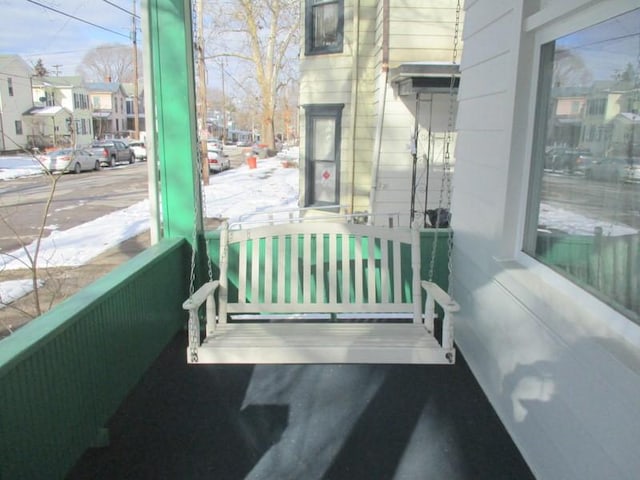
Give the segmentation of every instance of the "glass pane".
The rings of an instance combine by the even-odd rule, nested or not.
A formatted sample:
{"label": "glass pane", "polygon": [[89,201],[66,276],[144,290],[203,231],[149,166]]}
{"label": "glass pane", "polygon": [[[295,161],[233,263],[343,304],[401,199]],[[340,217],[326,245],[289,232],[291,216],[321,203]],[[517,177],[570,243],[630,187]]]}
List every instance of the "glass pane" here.
{"label": "glass pane", "polygon": [[312,16],[313,14],[313,48],[319,48],[337,46],[338,14],[338,3],[313,6]]}
{"label": "glass pane", "polygon": [[313,118],[313,130],[314,134],[313,143],[313,159],[316,160],[335,161],[335,141],[336,137],[335,126],[335,118]]}
{"label": "glass pane", "polygon": [[537,199],[532,206],[531,215],[537,216],[534,247],[524,249],[574,281],[635,321],[639,323],[640,301],[640,10],[636,10],[559,39],[543,48],[551,54],[543,65],[543,78],[549,79],[539,98],[549,98],[546,118],[538,119],[544,126],[537,146],[540,178],[532,197]]}
{"label": "glass pane", "polygon": [[314,199],[315,203],[322,203],[326,202],[331,203],[336,203],[336,173],[335,162],[315,162],[314,167]]}

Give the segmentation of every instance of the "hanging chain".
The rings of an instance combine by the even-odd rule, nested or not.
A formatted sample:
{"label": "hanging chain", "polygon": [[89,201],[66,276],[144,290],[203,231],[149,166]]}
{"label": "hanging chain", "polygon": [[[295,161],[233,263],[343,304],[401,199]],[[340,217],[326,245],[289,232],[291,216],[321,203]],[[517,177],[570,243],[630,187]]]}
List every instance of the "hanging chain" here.
{"label": "hanging chain", "polygon": [[[196,273],[196,259],[198,236],[198,220],[202,206],[200,205],[200,195],[196,194],[199,190],[195,189],[196,197],[193,203],[194,207],[191,260],[189,284],[189,298],[192,298],[195,291]],[[196,312],[190,311],[188,329],[191,362],[197,363],[198,359],[198,351],[200,336],[200,319]],[[196,185],[202,191],[201,155],[199,146],[200,134],[200,130],[198,127],[196,134],[198,148],[196,148],[197,172],[197,181]],[[193,1],[192,6],[192,24],[197,26],[197,10]],[[193,49],[195,64],[199,61],[199,57],[202,53],[197,49]],[[196,36],[201,35],[201,32],[197,31]],[[202,84],[195,87],[203,88]]]}
{"label": "hanging chain", "polygon": [[[446,194],[448,222],[451,218],[450,206],[451,207],[452,188],[450,166],[450,150],[454,126],[454,120],[457,101],[455,94],[455,82],[456,76],[454,71],[451,75],[449,89],[449,104],[447,130],[445,134],[445,147],[443,163],[443,174],[441,180],[441,184],[436,223],[435,228],[439,225],[442,212],[442,207],[444,203],[444,194],[446,189]],[[453,240],[453,231],[449,222],[447,228],[447,272],[448,294],[452,298],[452,262]],[[458,55],[460,27],[461,2],[458,0],[456,8],[454,28],[454,33],[452,57],[452,65],[456,65]],[[429,281],[433,280],[438,239],[438,235],[436,234],[433,241],[430,267],[429,272]]]}

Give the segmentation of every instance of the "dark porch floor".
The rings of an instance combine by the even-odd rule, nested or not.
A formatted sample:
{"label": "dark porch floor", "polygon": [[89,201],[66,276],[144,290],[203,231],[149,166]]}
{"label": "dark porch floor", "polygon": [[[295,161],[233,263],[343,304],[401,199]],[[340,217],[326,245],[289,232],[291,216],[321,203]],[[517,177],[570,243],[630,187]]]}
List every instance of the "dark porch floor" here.
{"label": "dark porch floor", "polygon": [[533,479],[532,475],[460,355],[455,366],[332,365],[318,366],[188,366],[185,362],[186,337],[180,333],[163,352],[108,425],[111,437],[110,447],[88,450],[69,475],[67,479],[258,479],[262,480],[367,479],[474,479]]}

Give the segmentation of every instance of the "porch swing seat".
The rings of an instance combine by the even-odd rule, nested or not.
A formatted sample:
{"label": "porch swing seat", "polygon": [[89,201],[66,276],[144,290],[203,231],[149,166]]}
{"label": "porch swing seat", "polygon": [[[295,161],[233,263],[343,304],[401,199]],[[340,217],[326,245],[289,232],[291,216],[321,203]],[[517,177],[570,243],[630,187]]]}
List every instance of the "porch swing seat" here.
{"label": "porch swing seat", "polygon": [[459,307],[436,283],[421,280],[420,234],[417,228],[393,228],[343,223],[291,223],[244,229],[229,229],[225,222],[220,233],[219,279],[205,283],[183,303],[183,308],[189,311],[189,344],[186,357],[190,363],[253,364],[315,364],[338,363],[415,364],[452,364],[455,360],[453,337],[453,314]]}

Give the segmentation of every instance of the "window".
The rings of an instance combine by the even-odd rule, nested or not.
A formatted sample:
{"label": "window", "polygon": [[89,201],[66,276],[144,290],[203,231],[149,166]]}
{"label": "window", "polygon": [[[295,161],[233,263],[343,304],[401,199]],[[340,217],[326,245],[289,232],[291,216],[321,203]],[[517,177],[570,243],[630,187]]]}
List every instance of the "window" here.
{"label": "window", "polygon": [[305,16],[305,28],[306,32],[305,45],[305,54],[308,55],[330,53],[342,52],[343,48],[344,5],[343,0],[307,0]]}
{"label": "window", "polygon": [[[542,45],[534,142],[532,178],[524,250],[636,322],[640,323],[640,87],[640,8]],[[560,115],[558,107],[568,97],[581,97],[587,106],[583,116],[567,118]]]}
{"label": "window", "polygon": [[340,144],[341,130],[341,115],[344,104],[334,104],[330,105],[311,105],[305,106],[306,124],[306,144],[305,148],[306,158],[306,197],[305,202],[307,206],[333,205],[339,203]]}
{"label": "window", "polygon": [[9,96],[13,96],[14,94],[12,79],[13,78],[7,78],[8,94]]}
{"label": "window", "polygon": [[22,121],[18,120],[16,120],[15,123],[15,129],[16,135],[21,135],[23,134],[23,130]]}

